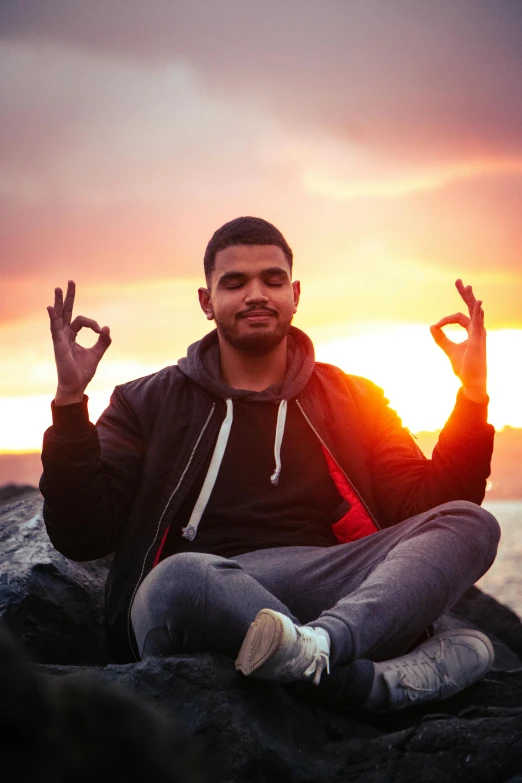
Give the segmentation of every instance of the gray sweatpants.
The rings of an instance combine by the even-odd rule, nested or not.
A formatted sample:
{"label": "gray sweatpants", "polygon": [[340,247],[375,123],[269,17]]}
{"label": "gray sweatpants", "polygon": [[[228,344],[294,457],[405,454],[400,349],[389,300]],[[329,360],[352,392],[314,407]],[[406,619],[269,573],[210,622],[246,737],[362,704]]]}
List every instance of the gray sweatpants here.
{"label": "gray sweatpants", "polygon": [[[229,559],[210,554],[180,553],[165,559],[149,573],[137,592],[131,611],[132,623],[141,657],[202,651],[221,652],[235,659],[250,624],[261,609],[270,608],[283,613],[299,624],[307,624],[327,629],[331,639],[331,666],[347,665],[361,659],[384,660],[404,653],[424,630],[454,604],[464,592],[488,570],[494,561],[500,536],[500,528],[494,517],[483,508],[465,501],[454,501],[440,506],[355,542],[329,547],[296,546],[259,550]],[[368,667],[359,667],[360,674],[369,674]]]}

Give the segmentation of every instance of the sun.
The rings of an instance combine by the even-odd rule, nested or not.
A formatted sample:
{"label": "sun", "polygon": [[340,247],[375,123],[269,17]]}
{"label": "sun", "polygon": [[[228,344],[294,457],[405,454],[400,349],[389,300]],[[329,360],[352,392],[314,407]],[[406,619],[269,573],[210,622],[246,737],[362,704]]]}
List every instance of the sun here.
{"label": "sun", "polygon": [[[316,359],[337,365],[346,372],[368,378],[383,388],[392,408],[398,412],[404,423],[412,432],[433,431],[442,428],[453,408],[460,381],[453,373],[448,359],[431,337],[428,325],[367,325],[357,327],[361,331],[344,338],[316,345]],[[498,430],[504,426],[522,427],[522,407],[520,403],[520,390],[522,382],[522,330],[495,330],[488,335],[488,387],[490,398],[489,419]],[[462,340],[467,336],[463,330],[447,330],[453,340]]]}

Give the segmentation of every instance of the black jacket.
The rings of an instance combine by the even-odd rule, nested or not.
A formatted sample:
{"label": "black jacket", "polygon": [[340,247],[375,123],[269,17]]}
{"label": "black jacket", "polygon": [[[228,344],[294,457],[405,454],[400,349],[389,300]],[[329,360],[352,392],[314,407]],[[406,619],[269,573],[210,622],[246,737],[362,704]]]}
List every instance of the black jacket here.
{"label": "black jacket", "polygon": [[[82,562],[115,553],[106,587],[106,626],[112,654],[116,661],[125,662],[136,658],[135,642],[130,621],[130,608],[138,587],[150,571],[170,521],[213,446],[225,414],[224,399],[193,380],[177,366],[170,366],[152,375],[116,387],[109,406],[95,426],[88,421],[87,401],[60,409],[60,423],[45,432],[42,456],[44,471],[40,485],[44,499],[44,519],[52,543],[64,556]],[[307,418],[379,527],[387,527],[442,503],[458,499],[481,503],[490,469],[494,430],[486,421],[486,406],[471,402],[459,392],[456,405],[439,438],[431,460],[424,457],[379,388],[364,378],[347,375],[334,366],[313,362],[307,380],[297,398]]]}

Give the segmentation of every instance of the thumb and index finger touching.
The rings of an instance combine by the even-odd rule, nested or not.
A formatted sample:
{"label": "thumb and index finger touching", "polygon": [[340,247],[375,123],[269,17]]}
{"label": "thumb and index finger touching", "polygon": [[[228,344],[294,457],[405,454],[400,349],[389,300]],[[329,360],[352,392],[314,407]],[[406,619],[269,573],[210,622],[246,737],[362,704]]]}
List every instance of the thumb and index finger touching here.
{"label": "thumb and index finger touching", "polygon": [[91,350],[100,360],[103,355],[112,342],[112,338],[110,336],[110,330],[108,326],[103,326],[100,331],[98,339],[94,345],[92,346]]}
{"label": "thumb and index finger touching", "polygon": [[459,312],[445,317],[441,319],[435,324],[430,327],[430,331],[435,341],[443,350],[456,344],[443,332],[443,327],[452,324],[458,324],[467,329],[470,322],[470,318]]}
{"label": "thumb and index finger touching", "polygon": [[467,330],[469,326],[471,319],[462,312],[458,312],[441,318],[436,324],[430,326],[430,331],[436,343],[444,350],[456,345],[443,331],[443,327],[448,325],[457,324],[461,326]]}
{"label": "thumb and index finger touching", "polygon": [[100,358],[112,342],[110,335],[110,328],[107,326],[100,327],[96,320],[79,315],[72,321],[72,315],[76,290],[75,282],[69,279],[65,301],[63,298],[63,290],[59,287],[55,288],[55,294],[54,305],[47,308],[50,320],[50,327],[53,339],[56,340],[60,338],[63,332],[64,327],[69,326],[72,331],[76,334],[83,328],[89,328],[99,335],[97,342],[91,349]]}

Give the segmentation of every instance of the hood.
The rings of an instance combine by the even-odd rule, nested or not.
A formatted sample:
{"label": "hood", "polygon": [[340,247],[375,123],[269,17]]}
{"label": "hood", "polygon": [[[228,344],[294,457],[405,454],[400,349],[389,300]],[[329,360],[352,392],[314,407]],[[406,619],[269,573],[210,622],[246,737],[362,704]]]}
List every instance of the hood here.
{"label": "hood", "polygon": [[287,373],[283,381],[259,392],[232,388],[220,380],[220,360],[217,330],[214,330],[188,347],[187,356],[178,360],[178,367],[184,375],[213,394],[224,399],[238,399],[255,402],[278,402],[296,397],[309,381],[315,365],[314,347],[309,337],[298,328],[291,326],[288,336],[288,349],[289,359]]}

